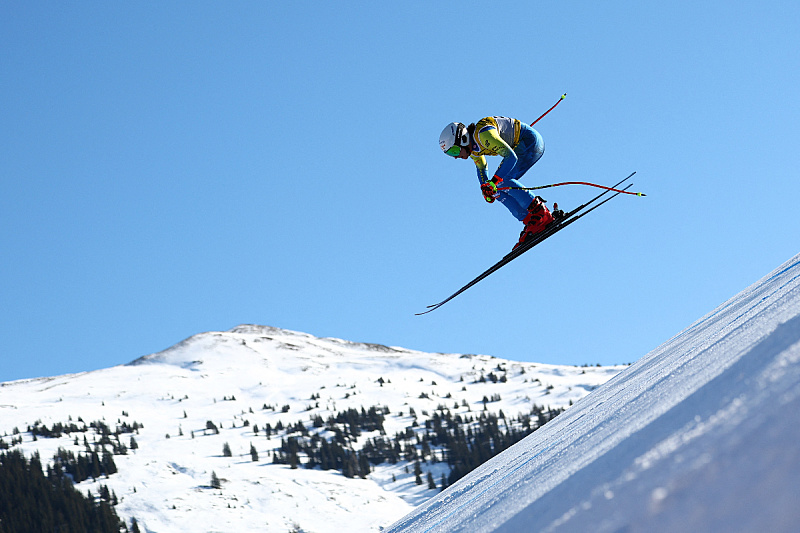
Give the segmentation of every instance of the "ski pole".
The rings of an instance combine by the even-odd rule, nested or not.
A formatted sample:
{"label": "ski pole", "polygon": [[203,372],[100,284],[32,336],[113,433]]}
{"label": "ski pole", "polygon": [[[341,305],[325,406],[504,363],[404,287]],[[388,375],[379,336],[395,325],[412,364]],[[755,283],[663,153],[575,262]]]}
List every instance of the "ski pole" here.
{"label": "ski pole", "polygon": [[507,187],[498,187],[497,190],[528,190],[530,191],[566,185],[583,185],[595,187],[615,192],[639,196],[646,196],[646,194],[639,192],[635,192],[623,190],[605,186],[587,182],[563,182],[559,183],[530,187],[515,187],[511,186]]}
{"label": "ski pole", "polygon": [[536,125],[535,124],[551,111],[563,100],[565,99],[567,94],[565,92],[556,103],[532,123],[531,122],[530,126]]}

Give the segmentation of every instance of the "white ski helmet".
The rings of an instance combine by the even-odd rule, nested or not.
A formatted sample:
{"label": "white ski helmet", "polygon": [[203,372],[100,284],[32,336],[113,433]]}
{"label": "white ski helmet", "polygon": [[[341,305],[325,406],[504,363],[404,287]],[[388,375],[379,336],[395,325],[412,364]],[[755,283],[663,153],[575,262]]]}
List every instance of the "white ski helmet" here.
{"label": "white ski helmet", "polygon": [[466,126],[462,123],[454,122],[446,126],[440,135],[439,141],[441,149],[448,155],[456,158],[460,152],[460,147],[469,145],[469,134]]}

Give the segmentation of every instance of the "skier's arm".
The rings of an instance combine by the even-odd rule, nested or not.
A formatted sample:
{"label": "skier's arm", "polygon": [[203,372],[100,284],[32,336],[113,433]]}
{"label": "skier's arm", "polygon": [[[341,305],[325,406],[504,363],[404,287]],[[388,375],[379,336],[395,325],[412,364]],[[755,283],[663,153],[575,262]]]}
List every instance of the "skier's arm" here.
{"label": "skier's arm", "polygon": [[516,165],[518,158],[513,150],[499,135],[497,129],[493,126],[484,126],[477,134],[480,140],[480,144],[489,150],[503,157],[503,159],[494,175],[496,183],[502,182]]}
{"label": "skier's arm", "polygon": [[499,182],[499,180],[492,181],[488,179],[487,170],[487,164],[484,156],[471,156],[476,165],[479,181],[481,185],[481,190],[485,200],[488,202],[494,202],[497,190],[496,189],[495,181]]}
{"label": "skier's arm", "polygon": [[486,160],[484,156],[474,156],[473,154],[472,158],[476,166],[478,175],[479,181],[481,185],[485,183],[488,179],[487,170],[487,164]]}

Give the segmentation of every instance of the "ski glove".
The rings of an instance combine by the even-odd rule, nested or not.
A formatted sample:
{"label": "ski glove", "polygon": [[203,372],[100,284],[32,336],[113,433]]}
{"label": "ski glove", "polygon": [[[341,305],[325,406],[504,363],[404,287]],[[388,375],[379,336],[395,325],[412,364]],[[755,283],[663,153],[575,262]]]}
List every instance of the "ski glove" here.
{"label": "ski glove", "polygon": [[495,176],[493,178],[487,181],[481,185],[481,190],[483,194],[485,200],[490,203],[494,202],[498,195],[497,185],[503,181],[502,178]]}

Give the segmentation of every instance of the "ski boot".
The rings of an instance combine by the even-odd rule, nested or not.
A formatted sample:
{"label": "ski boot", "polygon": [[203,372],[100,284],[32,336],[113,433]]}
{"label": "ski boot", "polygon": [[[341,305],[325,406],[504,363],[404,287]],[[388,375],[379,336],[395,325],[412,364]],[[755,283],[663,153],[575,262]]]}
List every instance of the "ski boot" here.
{"label": "ski boot", "polygon": [[522,231],[518,242],[513,249],[515,249],[539,233],[545,230],[548,225],[554,221],[554,216],[544,204],[545,200],[538,196],[536,196],[528,208],[528,213],[523,222],[525,225]]}

